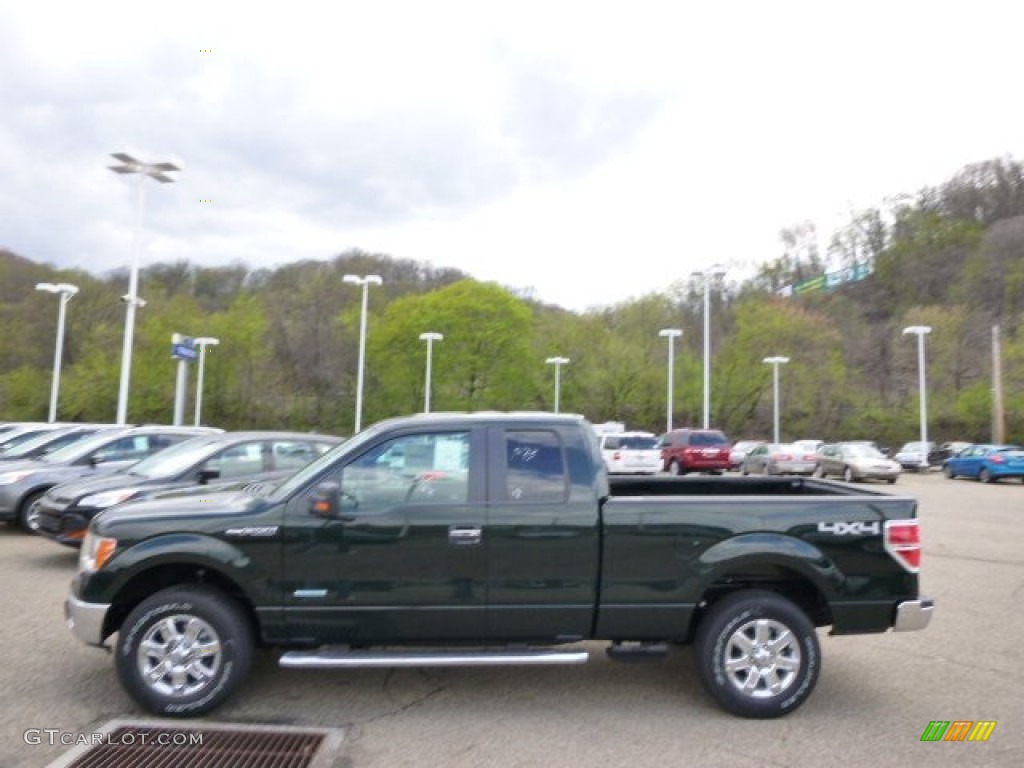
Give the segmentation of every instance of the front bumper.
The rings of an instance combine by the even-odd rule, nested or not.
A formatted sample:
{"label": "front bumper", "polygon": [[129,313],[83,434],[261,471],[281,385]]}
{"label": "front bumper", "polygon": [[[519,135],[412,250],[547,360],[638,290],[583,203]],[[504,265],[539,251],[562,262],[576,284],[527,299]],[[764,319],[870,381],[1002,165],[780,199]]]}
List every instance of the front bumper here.
{"label": "front bumper", "polygon": [[904,601],[897,605],[895,621],[893,627],[894,631],[914,631],[926,628],[930,621],[934,608],[934,600],[922,598],[918,600]]}
{"label": "front bumper", "polygon": [[65,600],[64,611],[68,627],[77,638],[88,645],[103,646],[103,628],[106,615],[110,607],[109,604],[88,603],[80,600],[69,594]]}

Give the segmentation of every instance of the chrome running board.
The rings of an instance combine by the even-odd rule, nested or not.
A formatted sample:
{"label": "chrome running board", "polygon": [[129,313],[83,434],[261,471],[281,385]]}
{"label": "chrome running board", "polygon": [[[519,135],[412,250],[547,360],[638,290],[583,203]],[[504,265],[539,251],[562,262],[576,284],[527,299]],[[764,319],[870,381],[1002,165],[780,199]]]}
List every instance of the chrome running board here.
{"label": "chrome running board", "polygon": [[406,649],[390,651],[353,650],[345,646],[338,646],[306,651],[290,651],[283,654],[279,661],[280,667],[295,668],[416,667],[481,666],[551,665],[583,664],[589,660],[589,653],[585,651],[570,651],[534,650],[530,649],[411,651]]}

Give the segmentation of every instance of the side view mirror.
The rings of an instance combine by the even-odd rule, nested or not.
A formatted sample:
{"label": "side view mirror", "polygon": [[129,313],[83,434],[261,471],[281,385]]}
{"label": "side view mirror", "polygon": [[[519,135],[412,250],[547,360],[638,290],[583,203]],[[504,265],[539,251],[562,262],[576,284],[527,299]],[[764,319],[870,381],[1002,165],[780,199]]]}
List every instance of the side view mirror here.
{"label": "side view mirror", "polygon": [[327,519],[338,519],[341,506],[341,492],[339,483],[331,481],[319,483],[313,491],[309,503],[309,510],[312,515]]}

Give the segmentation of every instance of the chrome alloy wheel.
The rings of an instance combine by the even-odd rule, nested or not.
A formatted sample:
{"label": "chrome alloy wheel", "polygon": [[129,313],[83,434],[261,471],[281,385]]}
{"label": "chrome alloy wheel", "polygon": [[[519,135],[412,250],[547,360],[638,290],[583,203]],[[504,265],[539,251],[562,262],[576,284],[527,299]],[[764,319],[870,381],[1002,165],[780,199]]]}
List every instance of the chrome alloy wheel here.
{"label": "chrome alloy wheel", "polygon": [[731,684],[746,697],[765,698],[776,696],[789,688],[797,678],[801,667],[802,659],[799,641],[786,625],[771,619],[758,619],[740,625],[725,643],[724,670]]}
{"label": "chrome alloy wheel", "polygon": [[169,615],[149,628],[139,643],[136,660],[139,676],[156,692],[163,696],[176,697],[191,696],[201,691],[217,679],[223,653],[220,638],[210,624],[196,616],[185,614]]}

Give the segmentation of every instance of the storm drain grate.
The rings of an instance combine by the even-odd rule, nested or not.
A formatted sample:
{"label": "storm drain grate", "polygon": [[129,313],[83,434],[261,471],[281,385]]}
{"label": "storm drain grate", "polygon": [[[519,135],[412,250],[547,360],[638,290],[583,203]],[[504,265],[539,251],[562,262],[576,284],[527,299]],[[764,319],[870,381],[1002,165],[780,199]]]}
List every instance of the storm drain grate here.
{"label": "storm drain grate", "polygon": [[95,733],[79,735],[77,748],[47,768],[322,768],[333,765],[342,741],[340,730],[300,728],[300,727],[191,724],[187,726],[173,726],[164,723],[114,721]]}

